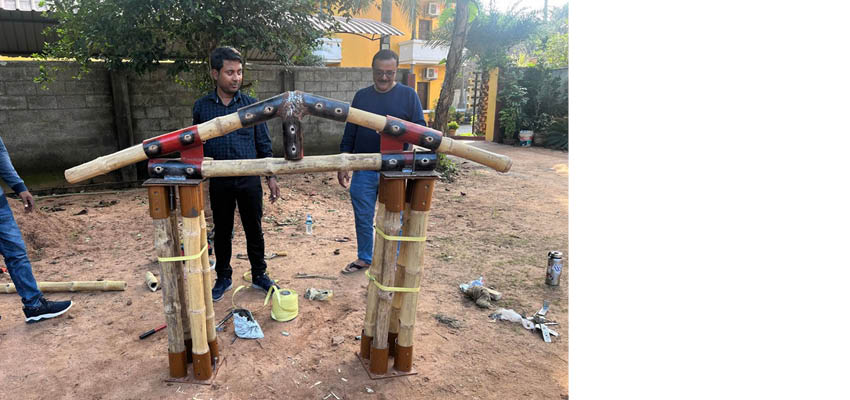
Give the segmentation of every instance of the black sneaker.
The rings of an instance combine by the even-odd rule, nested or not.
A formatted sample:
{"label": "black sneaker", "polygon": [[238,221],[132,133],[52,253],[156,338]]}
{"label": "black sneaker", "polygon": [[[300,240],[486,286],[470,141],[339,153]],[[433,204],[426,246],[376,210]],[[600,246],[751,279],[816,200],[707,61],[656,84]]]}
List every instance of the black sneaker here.
{"label": "black sneaker", "polygon": [[279,286],[276,285],[274,281],[269,278],[267,274],[264,274],[258,277],[252,277],[252,286],[255,288],[260,289],[266,292],[273,286],[277,287],[279,290]]}
{"label": "black sneaker", "polygon": [[36,307],[23,307],[26,318],[26,322],[29,323],[37,322],[44,319],[53,318],[63,314],[70,309],[73,304],[73,301],[50,301],[42,296],[40,299],[40,305]]}
{"label": "black sneaker", "polygon": [[216,302],[222,299],[224,293],[229,290],[232,286],[232,279],[228,278],[217,278],[213,287],[211,291],[212,293],[212,301]]}

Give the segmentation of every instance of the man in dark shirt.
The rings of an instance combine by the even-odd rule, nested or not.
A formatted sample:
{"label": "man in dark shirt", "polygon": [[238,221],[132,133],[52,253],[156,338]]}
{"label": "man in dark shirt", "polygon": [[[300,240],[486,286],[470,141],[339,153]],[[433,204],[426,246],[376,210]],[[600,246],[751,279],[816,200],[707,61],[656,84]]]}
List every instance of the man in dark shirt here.
{"label": "man in dark shirt", "polygon": [[[373,85],[359,90],[355,95],[351,105],[359,109],[381,115],[389,115],[421,125],[425,125],[422,107],[416,92],[410,87],[397,84],[395,80],[398,67],[398,57],[393,51],[385,49],[375,54],[372,61]],[[350,171],[338,171],[338,179],[341,187],[350,187],[351,201],[354,209],[357,244],[357,259],[346,266],[342,271],[345,274],[356,272],[371,266],[373,247],[373,224],[379,179],[379,171],[355,171],[352,178]],[[347,122],[340,146],[340,153],[380,153],[380,136],[376,131]]]}
{"label": "man in dark shirt", "polygon": [[[232,269],[230,263],[232,252],[232,237],[235,209],[237,204],[246,238],[248,257],[251,265],[252,283],[254,287],[267,291],[276,284],[266,274],[267,267],[264,258],[264,239],[261,225],[263,193],[260,176],[211,178],[209,182],[210,202],[215,227],[214,244],[216,259],[215,267],[217,278],[212,291],[213,300],[217,302],[232,285]],[[193,124],[199,124],[221,116],[231,114],[257,100],[241,92],[243,62],[240,52],[230,47],[220,47],[212,51],[210,58],[211,76],[217,88],[195,102],[193,110]],[[262,123],[251,127],[243,128],[223,136],[208,140],[204,145],[204,156],[219,160],[249,159],[273,157],[267,125]],[[271,203],[275,202],[279,195],[279,189],[274,176],[267,178]]]}

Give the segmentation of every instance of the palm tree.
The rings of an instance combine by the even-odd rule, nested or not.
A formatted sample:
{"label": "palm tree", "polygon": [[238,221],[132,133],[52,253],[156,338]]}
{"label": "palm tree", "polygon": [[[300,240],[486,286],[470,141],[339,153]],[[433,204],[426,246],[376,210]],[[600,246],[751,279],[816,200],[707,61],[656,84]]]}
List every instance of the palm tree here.
{"label": "palm tree", "polygon": [[395,0],[396,4],[398,5],[402,12],[408,19],[408,23],[411,28],[411,40],[416,38],[417,22],[421,12],[422,8],[419,4],[418,0]]}

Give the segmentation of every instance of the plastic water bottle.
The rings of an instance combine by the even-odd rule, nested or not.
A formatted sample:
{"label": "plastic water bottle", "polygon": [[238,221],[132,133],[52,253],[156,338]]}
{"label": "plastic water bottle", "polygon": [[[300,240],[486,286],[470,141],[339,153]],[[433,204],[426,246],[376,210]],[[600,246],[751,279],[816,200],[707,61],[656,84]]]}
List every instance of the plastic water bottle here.
{"label": "plastic water bottle", "polygon": [[307,214],[306,223],[305,222],[306,230],[306,234],[311,235],[312,235],[313,231],[313,220],[310,214]]}
{"label": "plastic water bottle", "polygon": [[469,287],[479,286],[483,286],[483,284],[484,278],[482,274],[478,279],[474,280],[469,283]]}

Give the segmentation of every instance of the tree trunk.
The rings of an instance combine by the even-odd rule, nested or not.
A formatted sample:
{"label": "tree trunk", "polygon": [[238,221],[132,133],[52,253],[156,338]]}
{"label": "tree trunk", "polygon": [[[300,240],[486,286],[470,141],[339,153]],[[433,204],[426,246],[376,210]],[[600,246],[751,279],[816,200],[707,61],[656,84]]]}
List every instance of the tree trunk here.
{"label": "tree trunk", "polygon": [[455,17],[450,48],[447,57],[445,78],[442,86],[435,113],[433,128],[445,133],[448,120],[448,111],[453,101],[455,84],[457,76],[461,68],[461,58],[466,39],[468,23],[469,7],[469,0],[458,0],[456,4]]}

